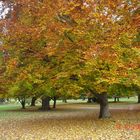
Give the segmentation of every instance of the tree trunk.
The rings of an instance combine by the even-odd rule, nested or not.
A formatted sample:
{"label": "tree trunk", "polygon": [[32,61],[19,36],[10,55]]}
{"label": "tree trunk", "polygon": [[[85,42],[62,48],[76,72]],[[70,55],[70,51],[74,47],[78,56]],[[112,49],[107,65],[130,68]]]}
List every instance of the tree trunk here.
{"label": "tree trunk", "polygon": [[35,106],[35,101],[38,99],[36,97],[32,97],[31,104],[31,106]]}
{"label": "tree trunk", "polygon": [[2,104],[6,101],[5,100],[4,98],[0,98],[0,104]]}
{"label": "tree trunk", "polygon": [[92,98],[88,98],[87,104],[88,103],[92,103]]}
{"label": "tree trunk", "polygon": [[116,102],[116,97],[114,97],[114,102]]}
{"label": "tree trunk", "polygon": [[25,109],[26,100],[25,97],[21,97],[23,98],[18,98],[18,99],[22,106],[22,109]]}
{"label": "tree trunk", "polygon": [[99,118],[109,118],[110,116],[109,107],[108,102],[107,93],[103,92],[105,93],[99,94],[97,95],[99,104],[100,104],[100,111]]}
{"label": "tree trunk", "polygon": [[54,100],[53,108],[56,108],[56,97],[55,96],[53,100]]}
{"label": "tree trunk", "polygon": [[21,101],[22,109],[25,109],[25,100],[23,100]]}
{"label": "tree trunk", "polygon": [[140,103],[140,94],[138,94],[138,103]]}
{"label": "tree trunk", "polygon": [[119,97],[117,97],[117,102],[119,102]]}
{"label": "tree trunk", "polygon": [[65,99],[62,100],[64,101],[62,102],[67,103],[67,100]]}
{"label": "tree trunk", "polygon": [[93,96],[92,101],[96,103],[97,102],[97,98],[95,96],[94,98]]}
{"label": "tree trunk", "polygon": [[84,102],[85,98],[85,97],[83,97],[82,99]]}
{"label": "tree trunk", "polygon": [[43,97],[42,100],[42,107],[40,109],[45,111],[46,110],[50,110],[50,97],[46,96],[48,97]]}
{"label": "tree trunk", "polygon": [[26,100],[25,97],[19,97],[18,99],[21,104],[23,110],[24,109],[25,109]]}

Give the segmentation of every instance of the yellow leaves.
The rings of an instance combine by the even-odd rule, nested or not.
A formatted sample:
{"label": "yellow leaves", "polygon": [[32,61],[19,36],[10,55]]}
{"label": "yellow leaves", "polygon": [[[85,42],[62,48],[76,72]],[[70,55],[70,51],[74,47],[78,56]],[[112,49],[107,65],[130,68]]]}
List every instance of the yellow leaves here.
{"label": "yellow leaves", "polygon": [[16,69],[18,63],[16,58],[14,59],[10,59],[12,60],[8,61],[7,66],[7,74],[9,74],[13,73]]}
{"label": "yellow leaves", "polygon": [[93,88],[97,89],[95,90],[99,92],[98,93],[108,92],[107,91],[107,86],[106,86],[102,84],[95,84],[97,85]]}
{"label": "yellow leaves", "polygon": [[21,24],[25,25],[30,26],[33,24],[34,17],[31,17],[33,16],[28,13],[23,13],[25,14],[20,15],[20,20]]}
{"label": "yellow leaves", "polygon": [[[124,77],[129,77],[129,73],[126,72],[130,66],[133,69],[137,67],[139,61],[128,47],[131,47],[133,39],[137,29],[136,23],[138,22],[137,15],[133,26],[131,13],[128,9],[136,6],[123,0],[113,0],[101,1],[85,0],[84,2],[80,0],[76,1],[70,1],[56,0],[55,3],[50,0],[37,3],[31,0],[32,4],[22,0],[23,7],[20,8],[19,19],[9,23],[8,30],[8,38],[4,39],[6,43],[5,47],[10,51],[11,62],[9,62],[8,66],[11,71],[9,75],[13,76],[13,79],[18,81],[23,80],[27,80],[28,82],[43,86],[43,90],[50,91],[49,87],[57,86],[61,86],[61,90],[67,94],[67,92],[73,96],[81,90],[80,79],[85,84],[96,87],[99,92],[104,92],[109,84],[117,82],[118,79]],[[80,80],[78,82],[68,80],[71,74],[76,74]],[[17,56],[22,63],[24,64],[18,65],[17,61],[11,60]],[[52,83],[46,88],[48,82]],[[138,61],[136,64],[133,61]],[[126,5],[132,5],[130,7]],[[88,83],[94,83],[93,85]]]}
{"label": "yellow leaves", "polygon": [[68,73],[66,72],[60,72],[56,75],[57,79],[61,78],[68,77]]}
{"label": "yellow leaves", "polygon": [[117,5],[120,0],[107,0],[107,1],[109,5],[112,9],[115,9]]}
{"label": "yellow leaves", "polygon": [[44,83],[44,80],[34,79],[33,82],[35,84],[39,84],[39,85]]}
{"label": "yellow leaves", "polygon": [[101,17],[100,13],[95,12],[94,14],[93,12],[93,17],[98,19],[99,18]]}
{"label": "yellow leaves", "polygon": [[22,70],[17,78],[17,80],[20,80],[18,81],[28,79],[28,74],[26,70],[23,70],[23,72]]}

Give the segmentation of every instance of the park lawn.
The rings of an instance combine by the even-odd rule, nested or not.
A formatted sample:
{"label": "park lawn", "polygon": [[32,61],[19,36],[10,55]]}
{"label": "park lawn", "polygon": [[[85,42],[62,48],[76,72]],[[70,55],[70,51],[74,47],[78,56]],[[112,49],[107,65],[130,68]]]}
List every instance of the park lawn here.
{"label": "park lawn", "polygon": [[[129,103],[137,103],[138,99],[138,97],[136,96],[127,98],[125,97],[119,98],[119,102],[123,102],[126,103],[124,102]],[[110,97],[109,102],[114,102],[114,100],[115,99],[111,98]]]}
{"label": "park lawn", "polygon": [[[137,96],[133,97],[128,98],[130,99],[123,97],[125,98],[120,98],[120,101],[115,103],[114,103],[114,99],[112,98],[108,99],[108,100],[110,104],[111,107],[112,105],[113,104],[118,104],[123,105],[127,104],[126,105],[130,104],[134,104],[137,103]],[[57,105],[61,105],[65,104],[65,105],[68,104],[87,104],[87,98],[86,100],[76,99],[70,99],[69,101],[68,99],[66,104],[63,102],[61,101],[63,100],[57,100]],[[3,110],[10,110],[17,109],[21,108],[21,107],[20,103],[13,103],[9,104],[6,104],[0,105],[0,111]],[[51,100],[50,104],[53,105],[53,101]],[[41,105],[40,103],[36,106],[40,106]],[[88,105],[92,105],[90,102]],[[116,107],[114,105],[112,106]],[[94,104],[96,104],[95,102]],[[29,106],[28,104],[27,106]]]}
{"label": "park lawn", "polygon": [[34,108],[29,107],[25,110],[21,110],[19,105],[3,105],[3,107],[0,106],[0,135],[0,140],[58,140],[127,140],[140,140],[140,105],[136,104],[121,104],[115,103],[117,104],[111,103],[110,106],[111,110],[112,118],[105,120],[99,120],[98,117],[99,109],[99,105],[95,104],[67,104],[61,104],[57,105],[57,108],[47,112],[38,111],[38,107],[32,107]]}
{"label": "park lawn", "polygon": [[0,111],[4,110],[2,111],[7,110],[19,109],[19,104],[5,104],[7,105],[3,104],[5,105],[0,105]]}

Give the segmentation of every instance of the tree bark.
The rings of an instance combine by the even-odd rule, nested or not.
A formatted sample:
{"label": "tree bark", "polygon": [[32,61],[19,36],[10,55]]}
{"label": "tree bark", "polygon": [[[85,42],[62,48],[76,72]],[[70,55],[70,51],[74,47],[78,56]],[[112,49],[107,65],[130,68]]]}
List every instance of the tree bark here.
{"label": "tree bark", "polygon": [[25,100],[23,100],[21,101],[22,109],[25,109]]}
{"label": "tree bark", "polygon": [[92,98],[88,98],[87,104],[88,103],[92,103]]}
{"label": "tree bark", "polygon": [[92,97],[92,102],[96,103],[97,101],[98,100],[94,97]]}
{"label": "tree bark", "polygon": [[119,97],[117,97],[117,102],[119,102]]}
{"label": "tree bark", "polygon": [[45,111],[50,110],[50,97],[46,96],[48,97],[43,97],[42,100],[42,105],[40,109]]}
{"label": "tree bark", "polygon": [[114,98],[114,102],[119,102],[119,97],[115,96]]}
{"label": "tree bark", "polygon": [[38,99],[36,97],[32,97],[31,104],[31,106],[35,106],[35,101]]}
{"label": "tree bark", "polygon": [[6,101],[5,100],[4,98],[0,98],[0,104],[2,104]]}
{"label": "tree bark", "polygon": [[65,99],[62,100],[64,101],[62,102],[67,103],[67,100]]}
{"label": "tree bark", "polygon": [[55,96],[53,100],[54,100],[53,108],[56,108],[56,97]]}
{"label": "tree bark", "polygon": [[103,92],[105,93],[102,93],[97,95],[98,101],[100,105],[100,111],[99,118],[108,118],[112,115],[110,115],[108,102],[107,93]]}
{"label": "tree bark", "polygon": [[116,102],[116,97],[114,97],[114,102]]}
{"label": "tree bark", "polygon": [[18,99],[22,106],[22,109],[25,109],[26,100],[25,97],[20,97],[22,98],[19,97]]}
{"label": "tree bark", "polygon": [[140,103],[140,94],[138,94],[138,103]]}

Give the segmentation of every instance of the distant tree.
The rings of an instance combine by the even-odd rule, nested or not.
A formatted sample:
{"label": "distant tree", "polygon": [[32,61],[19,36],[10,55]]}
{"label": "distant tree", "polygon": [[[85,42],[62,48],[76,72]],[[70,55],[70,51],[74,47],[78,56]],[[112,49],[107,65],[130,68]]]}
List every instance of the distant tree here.
{"label": "distant tree", "polygon": [[35,101],[38,99],[36,97],[32,97],[31,104],[31,106],[35,106]]}
{"label": "distant tree", "polygon": [[133,91],[132,92],[136,93],[134,94],[138,96],[138,101],[136,102],[140,103],[140,86],[136,85],[137,84],[132,84],[132,87]]}

